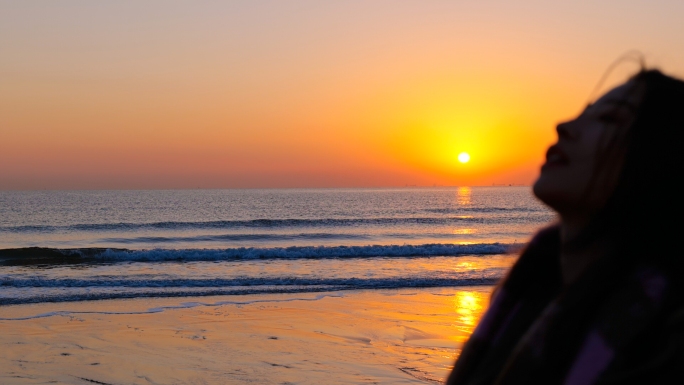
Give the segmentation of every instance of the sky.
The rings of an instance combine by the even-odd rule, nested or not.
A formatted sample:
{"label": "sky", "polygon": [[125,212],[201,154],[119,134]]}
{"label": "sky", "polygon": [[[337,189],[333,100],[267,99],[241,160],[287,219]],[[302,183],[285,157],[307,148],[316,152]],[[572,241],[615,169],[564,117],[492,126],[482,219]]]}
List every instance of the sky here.
{"label": "sky", "polygon": [[[115,1],[0,1],[0,190],[37,189],[279,188],[529,184],[535,180],[547,146],[555,141],[555,125],[578,114],[588,102],[593,88],[609,65],[628,50],[637,49],[645,55],[647,63],[675,76],[684,77],[684,0],[543,1],[539,0],[493,1],[368,0],[328,1]],[[611,75],[603,90],[624,81],[638,66],[626,62]],[[468,164],[457,161],[463,151],[471,155]]]}

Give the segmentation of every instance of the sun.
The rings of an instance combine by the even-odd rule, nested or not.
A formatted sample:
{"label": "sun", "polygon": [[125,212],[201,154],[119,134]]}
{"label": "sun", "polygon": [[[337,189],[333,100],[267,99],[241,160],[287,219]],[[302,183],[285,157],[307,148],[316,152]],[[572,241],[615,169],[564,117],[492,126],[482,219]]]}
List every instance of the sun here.
{"label": "sun", "polygon": [[465,163],[469,162],[470,158],[470,156],[468,153],[464,152],[463,152],[458,155],[458,159],[461,163]]}

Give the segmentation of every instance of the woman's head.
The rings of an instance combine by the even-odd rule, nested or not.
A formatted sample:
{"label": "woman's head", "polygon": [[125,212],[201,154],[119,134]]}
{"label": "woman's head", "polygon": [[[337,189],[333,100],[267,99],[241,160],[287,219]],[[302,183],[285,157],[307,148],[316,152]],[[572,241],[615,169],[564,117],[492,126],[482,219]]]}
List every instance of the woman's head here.
{"label": "woman's head", "polygon": [[[622,167],[625,152],[624,143],[616,143],[628,130],[635,119],[644,94],[644,85],[632,80],[615,88],[590,105],[575,119],[557,125],[558,142],[548,149],[546,156],[546,163],[542,166],[541,173],[534,186],[534,192],[537,197],[564,216],[583,214],[600,210],[605,204],[617,184],[617,173]],[[612,155],[609,159],[603,155],[608,153]]]}
{"label": "woman's head", "polygon": [[559,212],[562,218],[577,215],[588,215],[609,228],[601,231],[615,231],[623,236],[629,233],[645,235],[655,226],[650,219],[660,220],[656,227],[662,226],[669,214],[683,215],[679,186],[684,164],[681,158],[684,144],[684,82],[665,75],[656,70],[641,71],[625,83],[609,92],[587,108],[576,119],[558,125],[558,142],[548,150],[546,162],[534,187],[535,196]]}

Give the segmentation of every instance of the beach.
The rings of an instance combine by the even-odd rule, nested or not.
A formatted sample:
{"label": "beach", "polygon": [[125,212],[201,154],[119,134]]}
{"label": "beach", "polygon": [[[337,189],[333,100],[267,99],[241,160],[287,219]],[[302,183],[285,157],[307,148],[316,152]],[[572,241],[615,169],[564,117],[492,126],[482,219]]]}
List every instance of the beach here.
{"label": "beach", "polygon": [[491,286],[452,288],[367,290],[337,292],[181,298],[111,300],[0,306],[0,343],[3,347],[0,357],[0,384],[221,384],[244,383],[271,384],[421,384],[442,382],[488,303]]}

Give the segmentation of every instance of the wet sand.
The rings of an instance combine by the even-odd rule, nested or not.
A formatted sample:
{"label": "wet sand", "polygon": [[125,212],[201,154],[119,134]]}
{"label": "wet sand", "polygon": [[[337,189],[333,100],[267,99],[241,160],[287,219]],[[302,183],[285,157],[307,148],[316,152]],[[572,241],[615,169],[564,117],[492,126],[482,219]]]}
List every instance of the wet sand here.
{"label": "wet sand", "polygon": [[347,292],[188,298],[119,300],[71,303],[7,306],[0,308],[0,384],[242,384],[421,384],[442,382],[487,305],[491,287],[468,288],[380,290]]}

